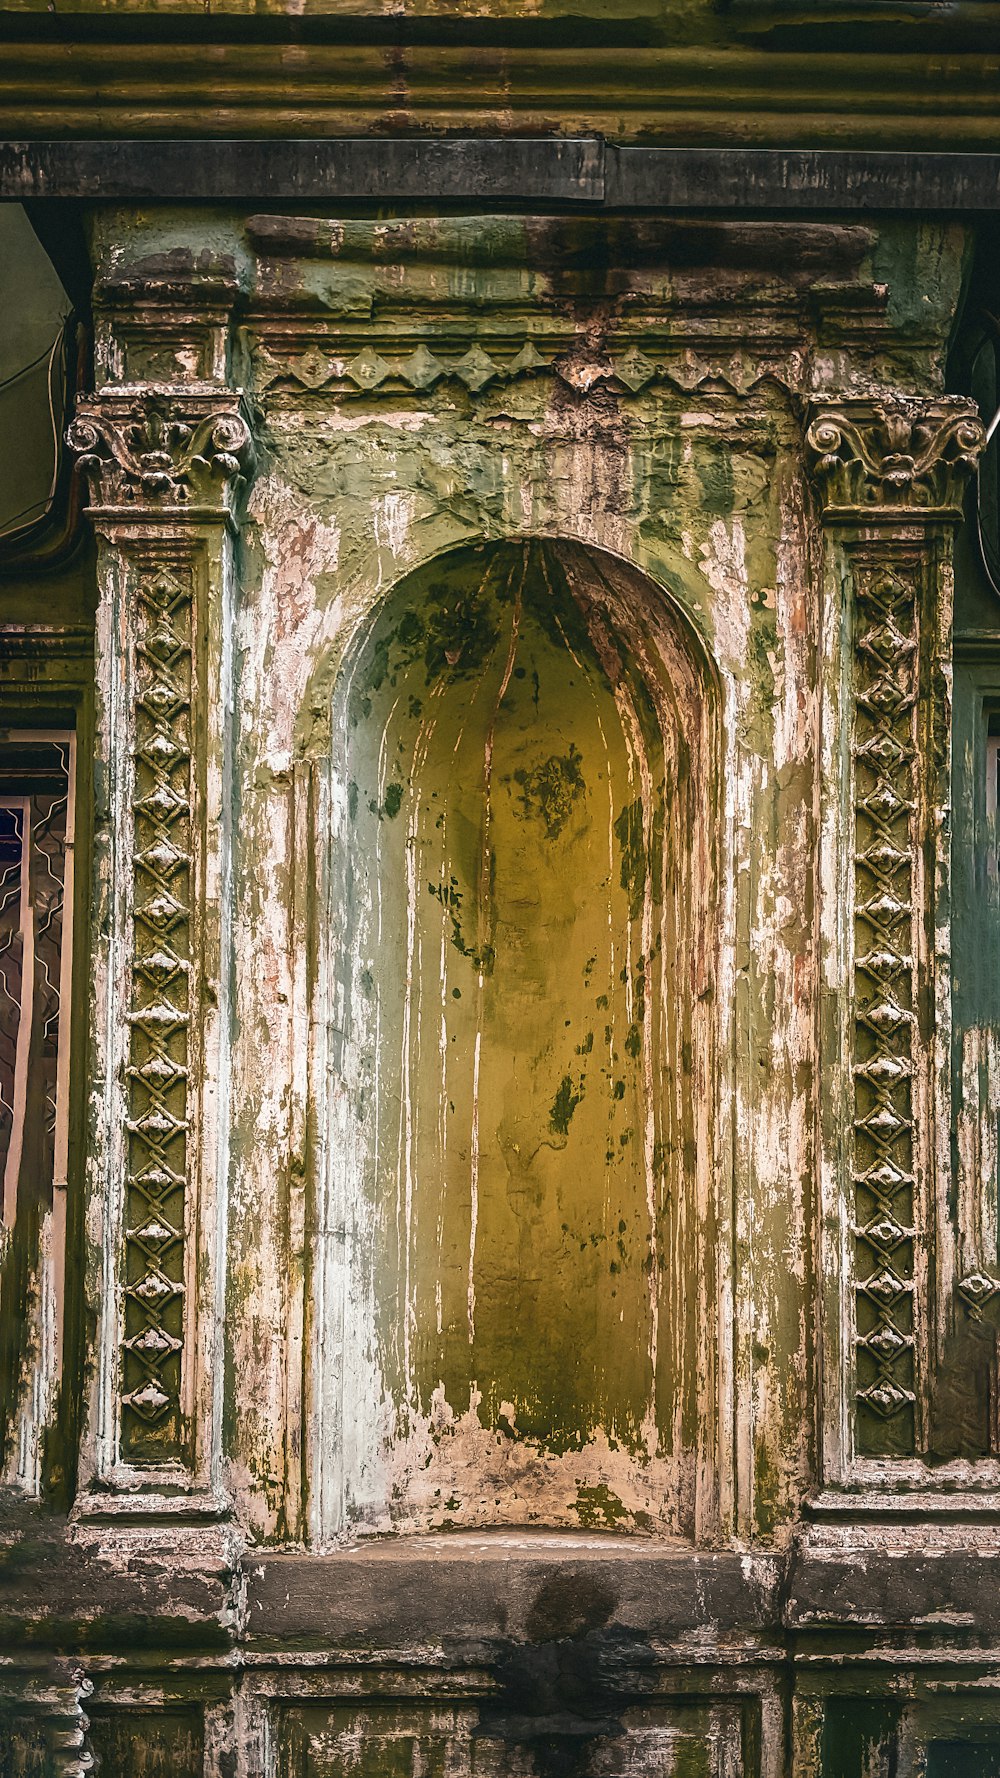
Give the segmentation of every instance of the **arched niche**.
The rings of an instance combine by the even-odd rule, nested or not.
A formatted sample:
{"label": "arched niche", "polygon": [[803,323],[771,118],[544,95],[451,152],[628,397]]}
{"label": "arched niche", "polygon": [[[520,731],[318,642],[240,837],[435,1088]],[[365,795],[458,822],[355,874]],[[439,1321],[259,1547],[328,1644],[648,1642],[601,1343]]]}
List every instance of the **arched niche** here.
{"label": "arched niche", "polygon": [[405,578],[384,602],[341,670],[334,697],[329,839],[327,1169],[315,1290],[321,1395],[314,1469],[322,1533],[522,1525],[691,1535],[717,1418],[714,1047],[719,815],[716,685],[690,626],[661,588],[616,558],[566,541],[515,541],[456,550]]}

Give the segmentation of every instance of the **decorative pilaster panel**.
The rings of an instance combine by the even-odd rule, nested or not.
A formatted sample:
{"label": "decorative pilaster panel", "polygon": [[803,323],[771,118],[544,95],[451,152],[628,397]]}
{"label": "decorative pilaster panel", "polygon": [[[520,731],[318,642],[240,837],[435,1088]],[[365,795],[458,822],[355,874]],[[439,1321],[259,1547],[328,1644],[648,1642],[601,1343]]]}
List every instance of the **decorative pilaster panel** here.
{"label": "decorative pilaster panel", "polygon": [[855,1082],[853,1145],[857,1307],[857,1396],[867,1413],[887,1422],[905,1422],[904,1438],[913,1448],[915,1233],[914,1151],[915,947],[914,856],[919,844],[916,709],[919,610],[914,577],[902,563],[888,569],[861,559],[855,563],[854,836],[854,1000],[853,1067]]}
{"label": "decorative pilaster panel", "polygon": [[149,561],[138,580],[134,672],[134,765],[133,796],[135,897],[133,911],[129,1065],[129,1162],[125,1203],[125,1328],[123,1342],[122,1443],[129,1454],[178,1447],[181,1437],[181,1355],[184,1327],[184,1228],[191,1122],[189,1114],[194,817],[191,730],[194,586],[190,566]]}
{"label": "decorative pilaster panel", "polygon": [[250,459],[250,434],[236,395],[176,392],[148,396],[117,391],[82,404],[69,437],[92,484],[92,516],[100,541],[105,718],[103,732],[111,821],[108,903],[113,910],[106,968],[112,1032],[103,1055],[108,1081],[104,1138],[108,1184],[101,1227],[115,1238],[119,1260],[112,1301],[103,1302],[105,1371],[97,1420],[105,1429],[95,1469],[103,1481],[165,1483],[169,1465],[206,1483],[210,1461],[212,1327],[214,1194],[219,1135],[212,1112],[223,1067],[224,946],[220,943],[225,735],[224,613],[234,501]]}
{"label": "decorative pilaster panel", "polygon": [[840,1353],[841,1382],[852,1397],[844,1458],[918,1455],[921,1449],[929,1318],[928,1281],[937,1224],[936,1200],[946,1191],[940,1134],[948,1131],[947,1068],[937,1066],[948,1005],[939,982],[937,921],[947,870],[947,651],[950,640],[950,599],[943,584],[952,528],[961,516],[964,485],[983,445],[982,424],[961,399],[872,401],[853,398],[814,413],[806,443],[827,530],[828,588],[847,592],[849,631],[839,610],[830,624],[849,638],[844,705],[851,723],[849,752],[833,750],[849,770],[849,812],[840,831],[849,857],[827,896],[845,895],[850,906],[841,965],[849,1002],[844,1022],[852,1124],[848,1180],[844,1180],[847,1270],[853,1270],[853,1305],[847,1287],[840,1297],[845,1324],[826,1348]]}

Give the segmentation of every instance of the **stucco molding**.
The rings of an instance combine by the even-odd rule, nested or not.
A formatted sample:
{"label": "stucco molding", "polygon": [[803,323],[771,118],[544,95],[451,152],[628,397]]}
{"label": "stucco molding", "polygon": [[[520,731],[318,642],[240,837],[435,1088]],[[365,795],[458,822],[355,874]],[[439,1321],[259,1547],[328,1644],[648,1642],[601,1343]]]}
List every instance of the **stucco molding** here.
{"label": "stucco molding", "polygon": [[583,398],[608,390],[617,400],[688,397],[695,393],[739,399],[757,396],[771,383],[794,388],[797,378],[790,364],[799,330],[775,325],[766,348],[734,331],[713,341],[711,353],[698,349],[697,341],[670,342],[644,334],[594,344],[571,332],[491,337],[482,329],[476,340],[396,339],[390,334],[353,352],[336,351],[304,329],[301,340],[272,341],[262,328],[254,360],[255,386],[263,401],[300,405],[359,399],[430,398],[444,393],[462,399],[488,398],[519,382],[556,381]]}
{"label": "stucco molding", "polygon": [[38,1766],[29,1759],[32,1769],[43,1770],[53,1778],[85,1778],[96,1766],[88,1735],[90,1723],[86,1707],[95,1685],[77,1659],[34,1652],[14,1666],[8,1660],[0,1687],[0,1729],[5,1753],[9,1748],[37,1751],[42,1763]]}
{"label": "stucco molding", "polygon": [[[914,1147],[913,1107],[900,1114],[898,1097],[911,1098],[910,1032],[914,1017],[882,991],[903,978],[913,991],[913,958],[903,955],[896,935],[913,923],[914,909],[895,893],[895,879],[910,885],[919,878],[915,822],[921,793],[913,768],[915,743],[893,732],[893,724],[918,698],[915,639],[925,574],[918,571],[901,630],[894,617],[900,600],[890,594],[890,577],[879,581],[884,609],[880,624],[872,624],[872,578],[856,564],[856,713],[854,751],[855,778],[875,777],[855,806],[859,826],[873,823],[875,851],[858,846],[858,922],[871,940],[867,955],[857,959],[859,1026],[869,1028],[872,996],[896,1007],[892,1020],[875,1038],[875,1055],[853,1065],[876,1094],[869,1118],[856,1123],[856,1155],[881,1121],[885,1141]],[[951,526],[963,517],[964,494],[987,440],[978,411],[960,395],[933,399],[896,397],[888,403],[857,399],[812,403],[805,452],[827,525],[848,527],[935,521]],[[889,1418],[916,1399],[898,1380],[914,1345],[892,1317],[913,1290],[913,1230],[901,1226],[894,1209],[900,1192],[913,1199],[913,1175],[886,1153],[876,1170],[886,1189],[872,1199],[867,1225],[856,1230],[863,1263],[857,1289],[874,1316],[867,1336],[859,1329],[858,1350],[875,1363],[875,1379],[858,1394],[877,1413]],[[1000,1279],[988,1265],[967,1262],[956,1281],[957,1304],[976,1322],[1000,1294]],[[881,710],[870,705],[871,686],[881,687]],[[909,1255],[909,1277],[900,1273],[899,1254]],[[867,733],[874,717],[883,725],[884,735]],[[905,829],[915,833],[908,860]],[[899,775],[914,782],[900,788]],[[879,875],[879,858],[889,875]]]}
{"label": "stucco molding", "polygon": [[895,397],[882,401],[854,397],[836,403],[814,402],[806,434],[806,455],[826,522],[883,520],[895,516],[956,521],[961,517],[965,487],[978,462],[986,437],[976,408],[963,397],[919,398]]}
{"label": "stucco molding", "polygon": [[222,890],[227,842],[224,825],[232,547],[240,499],[255,462],[250,421],[241,393],[216,385],[151,383],[101,389],[81,402],[67,435],[92,492],[87,512],[97,532],[101,606],[98,619],[99,753],[109,769],[112,853],[118,858],[112,918],[96,949],[96,972],[113,1013],[96,1047],[107,1091],[99,1138],[107,1160],[99,1207],[109,1256],[100,1302],[101,1364],[95,1380],[94,1429],[82,1461],[83,1495],[93,1479],[109,1496],[119,1489],[149,1518],[190,1496],[216,1511],[212,1466],[217,1445],[217,1407],[212,1381],[218,1322],[215,1084],[227,1070],[222,949],[227,942]]}
{"label": "stucco molding", "polygon": [[126,1191],[125,1266],[125,1331],[121,1349],[126,1442],[143,1444],[145,1432],[181,1416],[180,1354],[183,1346],[185,1204],[191,1124],[188,1086],[192,1008],[190,1000],[194,817],[192,780],[193,586],[190,567],[149,562],[137,578],[138,613],[135,651],[133,845],[135,892],[129,1058],[129,1166]]}
{"label": "stucco molding", "polygon": [[849,1357],[842,1373],[854,1406],[854,1458],[918,1457],[925,1444],[935,1311],[930,1295],[946,1261],[944,1133],[951,1127],[947,1085],[948,975],[936,934],[947,896],[947,764],[934,738],[946,732],[951,537],[985,441],[979,413],[964,397],[847,397],[810,402],[804,454],[827,533],[831,597],[847,599],[842,670],[851,687],[850,755],[845,764],[849,829],[842,887],[849,899],[844,966],[846,1057],[852,1138],[840,1189],[849,1285],[840,1302]]}
{"label": "stucco molding", "polygon": [[95,1312],[102,1328],[92,1426],[81,1464],[84,1513],[94,1484],[108,1514],[116,1489],[141,1517],[182,1510],[185,1498],[199,1496],[203,1512],[218,1510],[212,1472],[217,1422],[212,1383],[217,1325],[217,1240],[219,1143],[215,1108],[227,1067],[224,880],[227,867],[225,715],[229,697],[232,542],[227,522],[172,522],[142,509],[134,519],[97,517],[100,607],[98,627],[98,748],[107,770],[109,830],[101,843],[99,870],[114,870],[109,915],[95,947],[95,1002],[111,1014],[95,1033],[96,1077],[101,1080],[100,1185],[92,1210],[102,1230],[105,1264]]}
{"label": "stucco molding", "polygon": [[168,1467],[181,1490],[204,1483],[213,1434],[199,1354],[212,1344],[212,1311],[191,1235],[212,1225],[211,1094],[204,1086],[219,990],[217,894],[221,840],[207,806],[219,793],[219,769],[199,758],[201,736],[214,736],[220,719],[215,702],[236,506],[255,462],[250,424],[240,393],[209,385],[148,384],[100,390],[80,403],[67,438],[91,487],[90,515],[99,535],[99,570],[108,642],[99,654],[111,727],[106,738],[121,855],[130,861],[107,961],[116,1020],[109,1066],[117,1110],[107,1136],[114,1182],[108,1201],[119,1257],[114,1333],[107,1336],[103,1425],[116,1428],[96,1466],[104,1478],[157,1491]]}
{"label": "stucco molding", "polygon": [[915,723],[918,671],[919,563],[898,562],[890,566],[859,562],[855,575],[855,713],[853,743],[855,856],[855,922],[853,1071],[856,1085],[853,1126],[854,1207],[856,1256],[858,1401],[880,1419],[893,1422],[914,1405],[915,1186],[914,1161],[915,944],[914,931],[916,821],[919,793]]}
{"label": "stucco molding", "polygon": [[81,401],[66,437],[91,485],[90,515],[120,512],[133,516],[167,513],[173,518],[185,513],[197,518],[229,516],[253,468],[254,456],[251,429],[239,392],[151,389],[95,395]]}

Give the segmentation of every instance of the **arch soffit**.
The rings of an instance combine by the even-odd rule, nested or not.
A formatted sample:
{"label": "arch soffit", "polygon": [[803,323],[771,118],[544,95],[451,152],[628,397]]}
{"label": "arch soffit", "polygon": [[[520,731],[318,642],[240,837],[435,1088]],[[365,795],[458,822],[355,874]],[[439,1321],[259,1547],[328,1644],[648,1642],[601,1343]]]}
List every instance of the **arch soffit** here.
{"label": "arch soffit", "polygon": [[652,589],[669,615],[696,676],[702,681],[717,712],[724,710],[730,677],[712,646],[706,622],[706,585],[698,579],[694,563],[672,549],[649,549],[634,557],[595,543],[588,537],[562,530],[557,533],[515,533],[455,540],[454,544],[419,555],[387,584],[377,586],[353,603],[349,617],[335,641],[322,652],[308,681],[299,722],[302,755],[322,759],[328,756],[331,737],[327,724],[317,720],[317,711],[331,712],[338,685],[363,652],[381,614],[407,584],[461,554],[519,544],[544,543],[580,550],[600,567],[602,559],[616,575],[633,581],[636,591]]}

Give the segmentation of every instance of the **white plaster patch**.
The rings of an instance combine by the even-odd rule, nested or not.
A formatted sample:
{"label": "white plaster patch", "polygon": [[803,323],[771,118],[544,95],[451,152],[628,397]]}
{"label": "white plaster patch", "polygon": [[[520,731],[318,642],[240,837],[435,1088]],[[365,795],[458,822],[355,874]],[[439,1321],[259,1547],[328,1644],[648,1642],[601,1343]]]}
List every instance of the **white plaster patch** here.
{"label": "white plaster patch", "polygon": [[742,520],[734,515],[729,529],[723,519],[717,519],[711,526],[708,542],[701,545],[701,560],[697,566],[717,597],[714,613],[716,645],[721,662],[738,670],[745,662],[750,629],[750,597],[746,561],[746,538]]}
{"label": "white plaster patch", "polygon": [[390,491],[375,500],[372,508],[376,545],[380,552],[387,551],[397,560],[403,555],[409,529],[413,518],[414,502],[411,496],[397,491]]}

